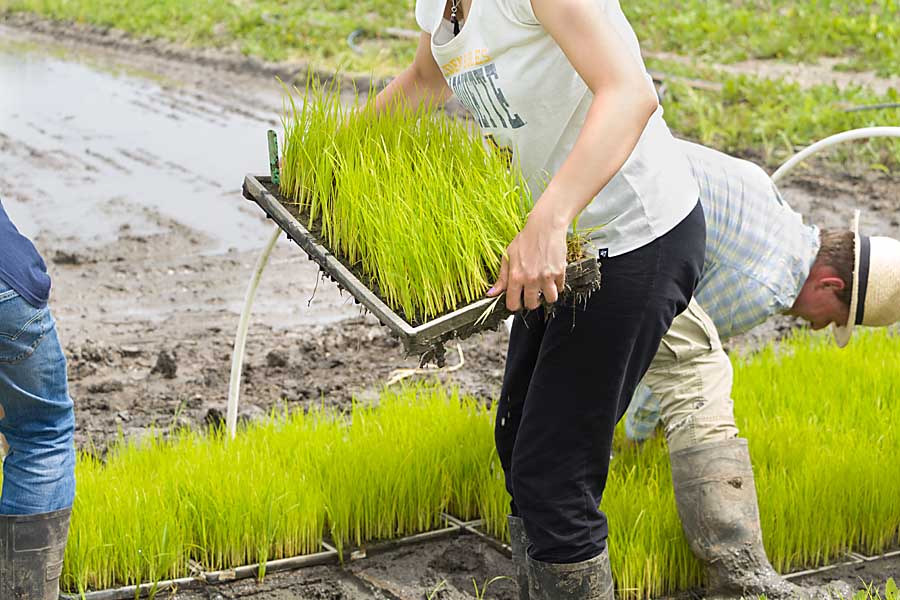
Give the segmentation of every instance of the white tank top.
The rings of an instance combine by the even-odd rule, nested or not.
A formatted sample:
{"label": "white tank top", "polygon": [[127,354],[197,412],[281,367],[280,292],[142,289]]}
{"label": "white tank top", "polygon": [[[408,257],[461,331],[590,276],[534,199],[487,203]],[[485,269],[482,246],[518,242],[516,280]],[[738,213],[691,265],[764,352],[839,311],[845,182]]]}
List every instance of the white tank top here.
{"label": "white tank top", "polygon": [[[474,0],[460,33],[454,37],[450,23],[443,18],[445,0],[416,0],[416,18],[420,27],[432,36],[432,53],[454,94],[479,122],[488,145],[508,149],[523,172],[533,197],[537,199],[572,150],[594,96],[553,39],[537,21],[529,0]],[[689,214],[697,204],[699,192],[686,159],[666,126],[661,106],[650,118],[637,145],[625,164],[583,212],[577,224],[580,230],[602,226],[590,235],[598,249],[614,256],[642,247],[668,232]],[[643,67],[638,41],[617,0],[597,0],[634,56]],[[652,79],[647,74],[647,85],[653,87]]]}

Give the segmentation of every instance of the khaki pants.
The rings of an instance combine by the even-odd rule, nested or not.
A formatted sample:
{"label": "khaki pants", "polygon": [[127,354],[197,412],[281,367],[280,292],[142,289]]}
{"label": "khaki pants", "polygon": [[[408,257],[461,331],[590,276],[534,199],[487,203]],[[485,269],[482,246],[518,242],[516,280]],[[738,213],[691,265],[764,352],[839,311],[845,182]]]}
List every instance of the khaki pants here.
{"label": "khaki pants", "polygon": [[733,370],[729,359],[723,348],[713,322],[693,298],[687,309],[676,318],[664,338],[643,381],[660,401],[660,413],[670,453],[699,444],[735,438],[738,433],[733,414],[733,402],[730,395],[733,381]]}

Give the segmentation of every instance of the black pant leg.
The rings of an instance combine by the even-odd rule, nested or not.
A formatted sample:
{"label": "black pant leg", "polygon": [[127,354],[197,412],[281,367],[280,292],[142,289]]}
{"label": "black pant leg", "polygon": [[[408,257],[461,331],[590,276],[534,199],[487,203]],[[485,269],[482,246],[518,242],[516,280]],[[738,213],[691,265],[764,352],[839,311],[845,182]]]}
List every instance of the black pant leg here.
{"label": "black pant leg", "polygon": [[[700,206],[671,232],[638,250],[603,261],[603,286],[583,305],[558,307],[553,318],[537,333],[516,339],[528,346],[511,347],[512,368],[506,368],[504,417],[520,409],[516,431],[497,438],[502,459],[512,439],[512,457],[503,464],[516,509],[522,517],[532,543],[530,554],[540,561],[561,563],[585,561],[603,551],[608,533],[606,518],[598,509],[607,477],[613,431],[674,317],[687,306],[700,274],[705,243],[705,224]],[[526,369],[538,346],[531,373]]]}
{"label": "black pant leg", "polygon": [[495,443],[504,473],[507,491],[512,498],[510,513],[518,517],[518,513],[512,491],[511,472],[511,464],[514,445],[531,377],[538,355],[546,326],[545,311],[541,308],[536,310],[515,315],[510,336],[503,383],[497,409],[495,425]]}

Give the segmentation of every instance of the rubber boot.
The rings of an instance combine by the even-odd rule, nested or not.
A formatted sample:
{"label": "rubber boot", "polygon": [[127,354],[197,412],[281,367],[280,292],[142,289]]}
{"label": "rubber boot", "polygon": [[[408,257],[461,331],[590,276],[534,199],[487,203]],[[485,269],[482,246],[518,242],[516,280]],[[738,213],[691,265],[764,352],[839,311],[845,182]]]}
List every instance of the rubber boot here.
{"label": "rubber boot", "polygon": [[614,600],[614,585],[610,567],[608,551],[605,549],[600,555],[583,562],[567,564],[546,563],[535,560],[529,556],[527,560],[528,565],[529,595],[530,600]]}
{"label": "rubber boot", "polygon": [[24,516],[0,516],[0,600],[57,600],[59,596],[59,580],[62,570],[71,510],[65,509],[49,513]]}
{"label": "rubber boot", "polygon": [[709,596],[755,598],[763,594],[770,600],[804,600],[852,598],[853,587],[840,580],[823,587],[802,587],[786,581],[771,566],[763,546],[756,491],[747,440],[737,438],[729,440],[702,444],[671,453],[670,457],[676,502],[683,529],[693,553],[706,566]]}
{"label": "rubber boot", "polygon": [[529,544],[529,540],[525,530],[523,520],[519,517],[508,515],[508,524],[510,536],[510,544],[515,572],[515,580],[518,592],[518,596],[519,600],[529,600],[529,587],[527,565],[527,551]]}

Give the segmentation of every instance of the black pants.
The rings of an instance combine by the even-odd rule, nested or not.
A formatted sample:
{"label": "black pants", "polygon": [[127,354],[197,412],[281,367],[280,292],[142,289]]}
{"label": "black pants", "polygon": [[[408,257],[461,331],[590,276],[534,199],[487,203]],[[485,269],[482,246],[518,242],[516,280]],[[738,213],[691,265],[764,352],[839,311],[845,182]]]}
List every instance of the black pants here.
{"label": "black pants", "polygon": [[636,386],[645,373],[674,318],[687,307],[700,275],[704,259],[706,224],[699,202],[693,212],[671,231],[649,244],[626,254],[601,260],[602,286],[585,304],[557,306],[552,318],[546,320],[543,309],[516,316],[512,329],[494,436],[510,493],[513,513],[522,517],[531,542],[529,554],[538,561],[569,564],[593,558],[604,550],[608,533],[607,519],[598,507],[606,484],[614,427],[626,410]]}

